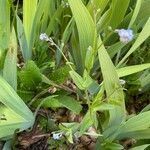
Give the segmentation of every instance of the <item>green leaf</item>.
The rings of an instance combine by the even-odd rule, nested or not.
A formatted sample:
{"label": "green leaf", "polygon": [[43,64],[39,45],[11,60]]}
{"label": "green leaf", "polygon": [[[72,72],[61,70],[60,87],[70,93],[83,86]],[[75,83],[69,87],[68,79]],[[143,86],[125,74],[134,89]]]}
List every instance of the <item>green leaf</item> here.
{"label": "green leaf", "polygon": [[54,98],[51,98],[51,96],[44,99],[42,100],[44,101],[42,105],[42,106],[47,108],[48,107],[53,108],[64,107],[68,109],[77,114],[79,114],[82,109],[82,107],[79,102],[78,102],[72,97],[64,95],[60,95]]}
{"label": "green leaf", "polygon": [[105,149],[108,150],[106,149],[111,150],[123,150],[125,148],[121,145],[116,143],[106,143],[108,144],[104,145],[104,149]]}
{"label": "green leaf", "polygon": [[23,0],[23,23],[25,34],[27,40],[28,48],[30,44],[30,42],[32,27],[35,15],[37,7],[38,0],[31,0],[33,1],[29,0],[25,0],[24,2]]}
{"label": "green leaf", "polygon": [[122,0],[124,1],[117,0],[113,0],[111,6],[112,9],[110,22],[109,25],[110,26],[114,29],[120,24],[123,19],[128,7],[130,0]]}
{"label": "green leaf", "polygon": [[101,39],[99,37],[99,42],[97,43],[101,46],[100,47],[98,50],[98,55],[100,63],[100,65],[103,77],[104,83],[104,87],[106,91],[107,97],[109,103],[113,103],[118,104],[113,106],[114,108],[115,109],[110,109],[109,112],[110,117],[109,120],[109,125],[107,126],[116,126],[122,122],[125,121],[125,109],[124,98],[123,91],[119,82],[119,80],[116,69],[111,60],[103,44],[102,43]]}
{"label": "green leaf", "polygon": [[10,30],[10,5],[8,0],[0,0],[0,8],[1,12],[2,12],[4,13],[0,13],[0,51],[7,49],[9,44]]}
{"label": "green leaf", "polygon": [[19,77],[19,78],[24,87],[28,89],[34,90],[36,87],[37,86],[38,86],[42,79],[41,74],[39,69],[33,61],[28,61],[25,66],[23,70],[21,72],[20,70]]}
{"label": "green leaf", "polygon": [[17,35],[19,42],[21,51],[25,62],[27,62],[27,59],[28,61],[31,56],[31,53],[27,44],[27,42],[24,30],[22,22],[18,16],[16,16],[17,24],[17,33],[18,37]]}
{"label": "green leaf", "polygon": [[0,69],[4,68],[3,67],[3,65],[5,57],[6,49],[8,49],[9,45],[10,29],[10,5],[8,0],[0,0],[0,8],[1,12],[2,12],[4,13],[0,13]]}
{"label": "green leaf", "polygon": [[[81,0],[75,0],[77,1],[72,0],[68,0],[71,10],[77,26],[78,33],[80,46],[80,52],[82,60],[83,65],[84,65],[86,54],[87,48],[90,46],[94,48],[95,46],[96,32],[96,28],[94,22],[91,17],[90,14],[87,9],[84,5]],[[83,71],[84,66],[82,69],[82,73]]]}
{"label": "green leaf", "polygon": [[101,104],[96,104],[92,106],[92,110],[96,112],[97,111],[106,111],[107,110],[114,109],[113,105],[105,103],[99,103]]}
{"label": "green leaf", "polygon": [[146,63],[148,64],[143,64],[139,65],[129,66],[117,69],[118,76],[121,77],[127,76],[133,74],[144,70],[150,68],[150,63]]}
{"label": "green leaf", "polygon": [[92,85],[94,81],[93,80],[89,75],[87,71],[85,70],[84,69],[83,80],[84,78],[83,86],[85,89],[89,89],[87,88],[91,86],[89,85]]}
{"label": "green leaf", "polygon": [[133,133],[137,131],[145,130],[150,128],[150,119],[149,114],[150,116],[150,111],[146,111],[148,112],[144,112],[139,114],[138,115],[131,118],[124,123],[119,130],[120,132],[120,136],[130,132],[134,132]]}
{"label": "green leaf", "polygon": [[[51,98],[53,97],[50,96],[48,97],[47,97],[43,99],[40,100],[43,101],[44,101],[42,105],[42,107],[47,108],[56,108],[63,107],[63,106],[59,101],[58,99],[62,97]],[[36,101],[34,104],[34,106],[38,106],[38,105],[40,101]]]}
{"label": "green leaf", "polygon": [[17,90],[17,42],[15,32],[13,27],[10,39],[10,45],[5,59],[3,71],[3,76],[6,81],[15,89],[13,90]]}
{"label": "green leaf", "polygon": [[83,85],[84,81],[84,80],[79,74],[72,70],[72,71],[69,72],[71,77],[72,78],[74,82],[80,90],[84,90],[85,89]]}
{"label": "green leaf", "polygon": [[145,145],[134,147],[128,150],[145,150],[150,144],[145,144]]}
{"label": "green leaf", "polygon": [[[104,85],[107,95],[107,97],[111,97],[109,99],[113,98],[117,100],[117,99],[123,102],[124,100],[123,94],[122,90],[120,90],[117,92],[114,92],[118,89],[121,88],[120,83],[119,85],[119,80],[115,67],[112,62],[104,46],[101,42],[101,40],[99,37],[99,45],[101,45],[98,51],[98,53],[101,69],[103,75]],[[120,92],[121,93],[117,93],[119,92]]]}
{"label": "green leaf", "polygon": [[89,110],[84,117],[81,123],[80,124],[80,134],[82,135],[88,128],[94,124],[93,119],[94,118],[96,117],[94,115],[96,114],[94,113],[91,114]]}
{"label": "green leaf", "polygon": [[82,109],[82,107],[79,102],[76,101],[73,97],[65,96],[61,96],[61,98],[57,100],[63,105],[63,106],[67,108],[73,112],[77,114],[79,114]]}
{"label": "green leaf", "polygon": [[132,16],[130,23],[128,28],[131,28],[137,17],[139,13],[141,5],[143,0],[137,0],[136,4],[133,15]]}
{"label": "green leaf", "polygon": [[120,134],[115,138],[119,140],[129,138],[133,138],[137,140],[144,139],[150,139],[150,129],[146,129],[144,130],[135,131],[131,132],[127,132],[122,134]]}
{"label": "green leaf", "polygon": [[32,126],[34,122],[34,118],[35,119],[32,113],[25,104],[22,100],[16,93],[12,87],[1,77],[0,78],[0,103],[1,101],[0,110],[0,115],[5,115],[3,116],[7,118],[3,120],[0,120],[0,138],[1,138],[13,135],[13,134],[15,131],[15,130],[19,129],[19,131],[25,130],[26,129]]}

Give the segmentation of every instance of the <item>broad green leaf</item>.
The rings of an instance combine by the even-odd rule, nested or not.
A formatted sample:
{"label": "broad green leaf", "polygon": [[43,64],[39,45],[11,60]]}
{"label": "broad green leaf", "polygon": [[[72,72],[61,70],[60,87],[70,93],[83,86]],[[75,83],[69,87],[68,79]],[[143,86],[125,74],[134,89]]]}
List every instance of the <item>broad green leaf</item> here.
{"label": "broad green leaf", "polygon": [[120,130],[120,134],[122,134],[130,132],[139,131],[144,130],[150,128],[150,119],[149,114],[150,116],[150,111],[145,112],[141,113],[136,116],[133,117],[128,120],[121,126]]}
{"label": "broad green leaf", "polygon": [[10,39],[10,44],[8,45],[10,45],[6,56],[3,70],[3,76],[6,81],[15,89],[13,90],[17,90],[17,42],[15,32],[13,27]]}
{"label": "broad green leaf", "polygon": [[[47,107],[52,108],[64,107],[66,108],[77,114],[79,114],[82,109],[82,107],[79,102],[78,102],[72,97],[64,95],[60,95],[54,98],[51,98],[51,96],[44,99],[42,100],[44,101],[42,105],[44,107],[49,108]],[[36,106],[37,106],[37,105],[35,102]],[[38,100],[37,102],[39,103]]]}
{"label": "broad green leaf", "polygon": [[103,148],[107,150],[107,149],[110,150],[123,150],[125,148],[121,145],[116,143],[106,143]]}
{"label": "broad green leaf", "polygon": [[100,63],[100,65],[103,77],[104,83],[104,87],[106,91],[107,97],[109,103],[112,102],[118,104],[118,106],[115,106],[114,104],[114,109],[113,109],[109,111],[110,117],[109,122],[109,126],[114,126],[120,124],[123,120],[124,122],[125,116],[125,109],[124,98],[123,91],[120,85],[119,80],[115,67],[112,62],[103,44],[102,43],[101,39],[99,37],[99,42],[97,43],[101,46],[100,47],[98,51],[98,55]]}
{"label": "broad green leaf", "polygon": [[28,61],[22,71],[19,72],[19,78],[21,82],[22,85],[23,83],[24,88],[30,89],[33,90],[37,87],[42,80],[41,74],[39,69],[33,61]]}
{"label": "broad green leaf", "polygon": [[129,138],[133,138],[137,140],[144,139],[150,139],[150,129],[144,129],[146,130],[142,130],[136,131],[128,132],[121,134],[118,135],[116,139],[120,140],[123,139]]}
{"label": "broad green leaf", "polygon": [[144,70],[150,68],[150,63],[146,63],[148,64],[143,64],[139,65],[129,66],[117,69],[118,76],[121,77],[122,77],[136,73]]}
{"label": "broad green leaf", "polygon": [[146,23],[144,27],[143,28],[143,29],[139,35],[138,36],[136,40],[130,49],[122,59],[119,63],[118,66],[119,66],[123,63],[124,63],[125,60],[139,47],[150,35],[150,16]]}
{"label": "broad green leaf", "polygon": [[0,113],[4,115],[6,120],[0,120],[0,138],[1,138],[13,135],[15,131],[15,130],[19,129],[19,131],[25,130],[26,129],[30,127],[31,127],[31,121],[30,119],[28,120],[20,116],[20,115],[16,113],[12,110],[6,107],[1,106],[1,108],[0,106],[1,110]]}
{"label": "broad green leaf", "polygon": [[73,112],[77,114],[79,114],[82,109],[82,106],[79,104],[80,103],[76,101],[73,97],[65,96],[61,96],[61,98],[57,100],[64,106],[62,107],[65,107]]}
{"label": "broad green leaf", "polygon": [[9,45],[10,29],[10,7],[9,0],[0,0],[0,11],[1,9],[0,18],[0,68],[4,67],[3,66],[3,62],[4,63],[6,48],[7,50]]}
{"label": "broad green leaf", "polygon": [[29,0],[24,0],[23,3],[23,23],[25,34],[27,40],[28,48],[29,46],[30,40],[32,27],[36,11],[37,7],[38,0],[31,0],[33,1]]}
{"label": "broad green leaf", "polygon": [[[44,101],[42,105],[42,107],[47,108],[56,108],[63,107],[63,105],[57,100],[61,97],[52,98],[51,96],[47,97],[41,100]],[[35,101],[34,106],[36,106],[40,103],[39,102],[38,100],[37,103]]]}
{"label": "broad green leaf", "polygon": [[[80,53],[82,58],[82,62],[84,65],[86,53],[88,47],[90,46],[94,48],[95,48],[96,29],[95,25],[90,14],[87,9],[84,5],[81,0],[75,0],[77,1],[72,0],[68,0],[71,10],[77,26],[78,33],[80,46]],[[83,70],[82,71],[83,73]]]}
{"label": "broad green leaf", "polygon": [[[108,98],[109,96],[109,100],[110,102],[113,98],[113,100],[120,101],[121,103],[125,101],[124,100],[123,91],[120,89],[121,87],[119,83],[119,80],[115,67],[112,62],[103,44],[101,44],[101,41],[99,37],[99,45],[101,45],[98,51],[98,53],[101,69],[103,75],[104,85],[107,95]],[[118,90],[119,89],[121,90]]]}
{"label": "broad green leaf", "polygon": [[7,49],[9,44],[10,30],[10,7],[9,0],[0,0],[0,8],[1,12],[2,12],[4,13],[0,13],[0,51],[5,50]]}
{"label": "broad green leaf", "polygon": [[28,108],[24,103],[22,100],[17,94],[11,86],[1,77],[0,78],[0,101],[6,106],[13,110],[18,114],[23,117],[30,120],[32,117],[33,119],[32,115],[33,116],[31,112]]}
{"label": "broad green leaf", "polygon": [[83,85],[84,81],[84,80],[79,74],[74,71],[70,71],[70,73],[69,71],[70,75],[74,82],[80,90],[84,90],[85,89]]}
{"label": "broad green leaf", "polygon": [[2,115],[6,118],[2,120],[0,120],[0,138],[9,137],[7,136],[12,136],[17,129],[19,129],[19,131],[23,131],[23,130],[27,129],[33,125],[35,119],[32,113],[25,104],[22,100],[16,93],[12,87],[1,77],[0,78],[0,100],[1,104],[0,108],[0,115]]}
{"label": "broad green leaf", "polygon": [[150,144],[145,144],[145,145],[134,147],[128,150],[145,150]]}
{"label": "broad green leaf", "polygon": [[106,111],[112,109],[114,109],[113,105],[105,103],[99,103],[101,104],[96,104],[92,106],[92,110],[96,112],[97,111]]}
{"label": "broad green leaf", "polygon": [[122,0],[124,1],[118,0],[113,0],[111,4],[112,11],[111,13],[111,17],[109,25],[114,29],[120,24],[123,19],[128,7],[130,0]]}

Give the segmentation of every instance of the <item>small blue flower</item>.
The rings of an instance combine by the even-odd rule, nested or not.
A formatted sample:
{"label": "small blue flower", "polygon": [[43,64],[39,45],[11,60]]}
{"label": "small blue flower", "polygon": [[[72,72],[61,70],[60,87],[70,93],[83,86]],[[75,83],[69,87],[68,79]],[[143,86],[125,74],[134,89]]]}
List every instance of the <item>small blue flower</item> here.
{"label": "small blue flower", "polygon": [[133,32],[134,31],[130,29],[124,30],[126,29],[116,29],[115,31],[117,32],[120,38],[120,41],[123,43],[127,43],[131,41],[132,41],[133,37],[134,37]]}
{"label": "small blue flower", "polygon": [[58,140],[62,137],[63,133],[53,133],[52,137],[53,137],[54,140]]}
{"label": "small blue flower", "polygon": [[48,41],[49,39],[49,38],[46,33],[41,33],[39,39],[40,37],[40,40],[44,41]]}

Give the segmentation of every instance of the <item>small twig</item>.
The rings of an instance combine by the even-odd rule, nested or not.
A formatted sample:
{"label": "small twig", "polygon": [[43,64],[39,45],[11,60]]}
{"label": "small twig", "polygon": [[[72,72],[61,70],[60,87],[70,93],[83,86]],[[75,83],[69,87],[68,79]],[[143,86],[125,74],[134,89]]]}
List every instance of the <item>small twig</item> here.
{"label": "small twig", "polygon": [[50,137],[52,135],[49,133],[45,134],[43,134],[32,136],[32,139],[41,138],[46,137]]}

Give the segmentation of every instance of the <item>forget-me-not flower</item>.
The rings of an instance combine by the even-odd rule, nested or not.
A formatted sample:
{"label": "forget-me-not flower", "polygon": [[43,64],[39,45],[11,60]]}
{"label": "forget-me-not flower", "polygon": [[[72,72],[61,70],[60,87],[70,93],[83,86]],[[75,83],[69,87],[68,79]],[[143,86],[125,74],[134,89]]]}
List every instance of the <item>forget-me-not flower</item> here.
{"label": "forget-me-not flower", "polygon": [[51,45],[56,45],[51,37],[47,37],[49,36],[45,33],[41,33],[39,39],[40,37],[40,40],[49,42]]}
{"label": "forget-me-not flower", "polygon": [[52,137],[54,140],[58,140],[62,137],[63,133],[62,132],[60,133],[53,133]]}
{"label": "forget-me-not flower", "polygon": [[126,29],[116,29],[115,31],[117,32],[120,38],[120,41],[123,43],[127,43],[131,41],[132,41],[133,37],[134,37],[133,32],[134,31],[130,29],[124,30]]}
{"label": "forget-me-not flower", "polygon": [[49,38],[47,34],[45,33],[41,33],[39,38],[41,39],[39,40],[45,41],[49,41]]}

